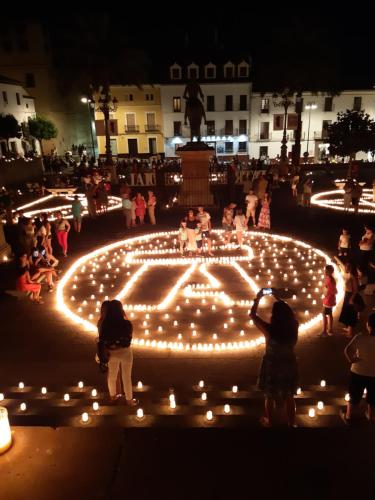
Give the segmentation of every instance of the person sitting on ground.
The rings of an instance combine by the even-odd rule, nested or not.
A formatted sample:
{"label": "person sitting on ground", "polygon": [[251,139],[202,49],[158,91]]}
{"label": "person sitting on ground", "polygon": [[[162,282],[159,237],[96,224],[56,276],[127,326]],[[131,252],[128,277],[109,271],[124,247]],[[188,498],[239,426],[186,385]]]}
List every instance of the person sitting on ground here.
{"label": "person sitting on ground", "polygon": [[371,313],[368,318],[366,328],[368,332],[357,334],[346,347],[344,352],[347,359],[351,365],[350,372],[349,395],[350,399],[346,410],[345,417],[346,421],[351,422],[357,411],[365,389],[367,390],[366,398],[367,406],[366,416],[369,421],[375,422],[375,313]]}
{"label": "person sitting on ground", "polygon": [[331,265],[327,265],[325,268],[324,291],[323,306],[323,330],[320,336],[324,337],[328,335],[333,335],[333,319],[332,310],[336,303],[336,293],[337,295],[336,281],[334,277],[334,267]]}
{"label": "person sitting on ground", "polygon": [[283,403],[287,423],[289,427],[295,427],[295,417],[296,411],[294,398],[298,385],[298,369],[296,357],[294,350],[298,339],[298,331],[299,325],[291,308],[273,292],[275,299],[272,310],[271,323],[267,322],[258,316],[257,309],[260,301],[264,295],[264,289],[260,289],[255,299],[250,314],[256,327],[261,330],[265,337],[266,349],[263,359],[258,382],[259,387],[265,394],[265,415],[260,419],[261,426],[270,427],[274,424],[276,402]]}
{"label": "person sitting on ground", "polygon": [[[121,370],[122,380],[127,405],[134,406],[137,404],[137,400],[133,399],[132,383],[131,372],[132,374],[133,356],[131,344],[133,329],[133,325],[127,318],[121,302],[117,300],[112,300],[104,317],[98,326],[99,339],[98,346],[98,355],[101,363],[108,363],[108,378],[107,378],[109,394],[112,401],[118,400],[122,395],[118,393],[117,380],[119,369]],[[106,353],[106,359],[103,358],[103,353]]]}
{"label": "person sitting on ground", "polygon": [[29,259],[29,270],[33,279],[38,279],[39,275],[44,275],[49,288],[50,293],[54,288],[54,279],[58,281],[58,276],[56,270],[51,266],[46,258],[46,254],[45,249],[41,244],[36,242],[35,246],[33,247],[31,255]]}
{"label": "person sitting on ground", "polygon": [[30,275],[28,266],[23,266],[25,267],[20,267],[19,274],[16,285],[16,290],[23,292],[31,292],[30,298],[37,303],[42,303],[40,295],[41,289],[41,284],[36,282],[34,278],[33,280]]}

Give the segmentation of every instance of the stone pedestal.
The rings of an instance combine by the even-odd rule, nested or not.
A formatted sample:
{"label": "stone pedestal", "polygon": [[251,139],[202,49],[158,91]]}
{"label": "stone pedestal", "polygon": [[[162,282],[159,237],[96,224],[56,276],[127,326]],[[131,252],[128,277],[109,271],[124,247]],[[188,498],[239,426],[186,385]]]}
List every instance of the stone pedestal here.
{"label": "stone pedestal", "polygon": [[178,203],[180,206],[193,207],[200,205],[206,206],[213,206],[213,197],[210,191],[209,174],[209,160],[215,151],[204,143],[190,143],[177,150],[177,155],[181,157],[183,181],[179,192]]}
{"label": "stone pedestal", "polygon": [[6,243],[3,227],[3,225],[0,221],[0,262],[2,262],[8,259],[11,253],[11,249],[7,242]]}

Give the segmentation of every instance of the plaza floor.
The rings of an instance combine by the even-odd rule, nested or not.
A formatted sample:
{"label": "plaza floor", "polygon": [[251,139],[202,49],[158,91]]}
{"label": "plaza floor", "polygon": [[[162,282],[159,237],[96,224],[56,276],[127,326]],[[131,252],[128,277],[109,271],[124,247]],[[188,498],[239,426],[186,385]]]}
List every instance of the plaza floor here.
{"label": "plaza floor", "polygon": [[[302,337],[297,347],[302,388],[306,399],[296,403],[300,408],[300,428],[292,432],[280,429],[268,431],[258,428],[257,416],[261,410],[261,401],[252,389],[255,385],[263,348],[240,352],[179,354],[168,351],[135,350],[133,382],[141,381],[152,389],[152,397],[141,393],[146,414],[148,405],[158,405],[159,421],[141,427],[127,409],[115,408],[106,415],[114,418],[110,425],[101,425],[94,417],[86,429],[76,421],[90,397],[75,411],[61,412],[61,396],[66,392],[74,393],[77,382],[82,379],[87,386],[97,388],[100,397],[106,392],[105,376],[99,372],[94,361],[95,338],[55,310],[53,294],[45,294],[45,303],[41,306],[7,296],[4,291],[15,286],[10,264],[1,267],[1,289],[2,346],[0,350],[0,392],[8,393],[14,407],[23,399],[16,387],[20,380],[29,388],[30,412],[21,416],[16,410],[12,413],[15,441],[13,448],[0,459],[1,498],[12,499],[30,498],[26,492],[34,491],[32,498],[109,498],[307,498],[354,498],[354,493],[364,499],[374,498],[372,442],[375,434],[369,425],[349,430],[336,415],[332,422],[329,406],[337,408],[344,405],[343,397],[346,391],[348,367],[343,355],[346,338],[339,334],[324,340],[312,334]],[[362,233],[363,216],[297,208],[282,189],[275,193],[273,208],[273,232],[298,238],[333,255],[341,228],[349,225],[355,242]],[[120,213],[115,211],[94,221],[85,220],[82,236],[72,234],[70,255],[63,265],[97,247],[143,231],[126,232]],[[42,423],[31,401],[41,401],[36,394],[45,385],[53,394],[47,419]],[[194,388],[201,379],[211,388],[207,392],[217,416],[212,425],[204,419],[207,403],[199,402],[201,391],[194,394]],[[305,419],[308,408],[322,398],[328,412],[313,425]],[[175,389],[181,413],[172,424],[165,402],[170,387]],[[157,231],[178,228],[179,214],[172,212],[162,212]],[[234,410],[238,406],[239,415],[219,415],[226,402]],[[334,395],[322,394],[319,384],[322,379],[327,380],[327,389],[334,388]],[[366,297],[367,309],[363,316],[373,308],[373,298]],[[220,215],[214,212],[214,225],[220,227]],[[239,395],[230,394],[233,385],[239,386]],[[135,425],[120,427],[126,419]],[[188,410],[194,399],[195,411]]]}

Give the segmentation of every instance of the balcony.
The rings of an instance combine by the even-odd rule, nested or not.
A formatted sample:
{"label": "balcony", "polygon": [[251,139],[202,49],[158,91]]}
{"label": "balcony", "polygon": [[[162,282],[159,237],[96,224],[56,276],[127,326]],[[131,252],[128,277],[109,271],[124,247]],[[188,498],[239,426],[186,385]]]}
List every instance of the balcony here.
{"label": "balcony", "polygon": [[148,133],[148,132],[159,133],[161,132],[161,126],[156,124],[146,124],[145,127],[145,132]]}
{"label": "balcony", "polygon": [[128,134],[132,134],[139,133],[139,126],[137,125],[126,125],[125,128],[125,133]]}

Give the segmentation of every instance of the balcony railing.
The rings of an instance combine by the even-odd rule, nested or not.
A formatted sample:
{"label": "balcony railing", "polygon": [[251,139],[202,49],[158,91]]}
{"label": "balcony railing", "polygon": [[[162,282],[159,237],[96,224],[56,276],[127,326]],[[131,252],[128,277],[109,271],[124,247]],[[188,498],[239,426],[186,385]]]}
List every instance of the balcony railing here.
{"label": "balcony railing", "polygon": [[125,133],[130,134],[135,133],[139,133],[139,126],[137,125],[126,125],[125,128]]}
{"label": "balcony railing", "polygon": [[145,132],[160,132],[161,130],[161,126],[156,124],[146,124],[145,127]]}

